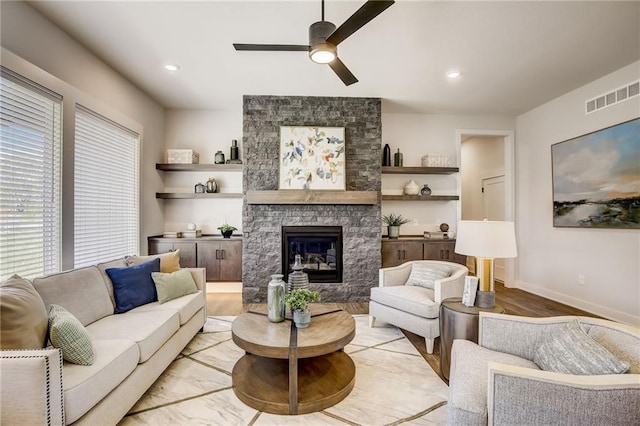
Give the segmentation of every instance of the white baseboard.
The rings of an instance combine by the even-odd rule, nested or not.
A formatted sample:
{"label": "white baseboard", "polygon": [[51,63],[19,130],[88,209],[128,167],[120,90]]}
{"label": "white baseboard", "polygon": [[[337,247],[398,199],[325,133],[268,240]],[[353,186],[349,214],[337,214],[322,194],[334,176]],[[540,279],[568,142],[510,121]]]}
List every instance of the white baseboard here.
{"label": "white baseboard", "polygon": [[634,326],[640,326],[640,316],[636,316],[611,309],[600,305],[558,292],[520,280],[516,280],[515,287],[528,292],[580,309],[611,320]]}

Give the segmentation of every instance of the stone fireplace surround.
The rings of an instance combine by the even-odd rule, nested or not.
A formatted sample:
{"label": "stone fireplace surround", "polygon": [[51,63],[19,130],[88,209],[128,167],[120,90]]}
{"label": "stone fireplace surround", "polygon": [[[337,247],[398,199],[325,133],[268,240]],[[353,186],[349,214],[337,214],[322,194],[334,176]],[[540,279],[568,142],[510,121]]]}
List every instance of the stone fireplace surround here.
{"label": "stone fireplace surround", "polygon": [[[281,226],[341,226],[343,231],[343,279],[341,283],[311,283],[309,288],[320,291],[323,302],[365,302],[369,300],[370,288],[378,285],[378,270],[380,266],[381,217],[380,206],[381,168],[381,100],[377,98],[266,96],[243,96],[243,233],[243,303],[266,303],[267,287],[271,274],[281,274]],[[280,126],[302,126],[345,127],[346,191],[377,191],[379,201],[374,205],[288,204],[247,204],[246,191],[278,190]]]}

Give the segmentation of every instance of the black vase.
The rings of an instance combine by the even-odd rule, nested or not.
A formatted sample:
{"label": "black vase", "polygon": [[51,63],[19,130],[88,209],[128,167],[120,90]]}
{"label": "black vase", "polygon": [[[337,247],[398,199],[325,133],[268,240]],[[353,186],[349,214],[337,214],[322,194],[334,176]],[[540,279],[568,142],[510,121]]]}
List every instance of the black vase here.
{"label": "black vase", "polygon": [[390,148],[388,144],[385,144],[383,151],[382,166],[391,166],[391,155]]}

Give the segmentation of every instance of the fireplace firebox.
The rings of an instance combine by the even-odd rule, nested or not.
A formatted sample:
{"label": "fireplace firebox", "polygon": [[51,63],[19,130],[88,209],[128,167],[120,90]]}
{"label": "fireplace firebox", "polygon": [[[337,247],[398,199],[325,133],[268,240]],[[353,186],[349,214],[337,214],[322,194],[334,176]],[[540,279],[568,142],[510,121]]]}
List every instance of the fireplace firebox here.
{"label": "fireplace firebox", "polygon": [[296,254],[301,256],[304,272],[308,274],[310,283],[337,283],[342,282],[342,227],[338,226],[283,226],[282,231],[282,264],[284,279],[288,281],[288,275],[293,269]]}

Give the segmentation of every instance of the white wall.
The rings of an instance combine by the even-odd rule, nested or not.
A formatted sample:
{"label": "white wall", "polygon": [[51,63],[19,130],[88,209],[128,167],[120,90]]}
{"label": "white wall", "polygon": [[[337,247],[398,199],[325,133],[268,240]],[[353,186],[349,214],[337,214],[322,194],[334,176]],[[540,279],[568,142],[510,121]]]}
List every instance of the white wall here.
{"label": "white wall", "polygon": [[[516,195],[516,218],[519,255],[517,259],[517,287],[612,319],[640,325],[640,230],[554,228],[552,221],[552,204],[551,145],[572,138],[629,120],[640,116],[640,98],[636,97],[588,115],[584,114],[584,101],[638,79],[640,72],[640,62],[636,62],[524,114],[517,118],[516,168],[517,172]],[[578,287],[577,274],[585,275],[586,284]]]}
{"label": "white wall", "polygon": [[[219,150],[225,154],[225,159],[229,159],[232,139],[236,139],[240,148],[240,157],[242,161],[242,100],[236,105],[232,105],[229,110],[222,111],[196,110],[167,110],[165,117],[165,149],[174,148],[195,149],[200,155],[200,163],[214,163],[214,155]],[[165,231],[186,230],[186,225],[191,222],[196,224],[205,234],[219,234],[217,227],[225,221],[237,228],[240,232],[242,228],[242,199],[204,199],[164,200],[165,212]],[[236,172],[164,172],[164,184],[166,192],[188,192],[194,190],[194,185],[199,182],[205,183],[212,176],[219,183],[219,192],[242,193],[242,171]]]}
{"label": "white wall", "polygon": [[[399,147],[404,156],[404,166],[421,166],[421,156],[427,154],[440,154],[458,156],[456,142],[456,130],[465,129],[488,130],[512,130],[516,127],[514,117],[417,114],[382,113],[382,144],[388,143],[391,148],[393,163],[393,155]],[[450,225],[450,230],[455,232],[458,218],[458,202],[422,201],[409,202],[405,201],[383,201],[382,214],[397,213],[413,220],[418,219],[418,227],[411,223],[401,226],[401,235],[421,235],[425,231],[437,231],[440,223],[445,222]],[[458,174],[450,175],[391,175],[383,174],[382,179],[382,194],[400,194],[404,185],[412,178],[421,186],[428,183],[433,195],[456,195],[458,190]],[[461,164],[457,157],[457,165]]]}
{"label": "white wall", "polygon": [[483,206],[482,179],[497,176],[504,174],[504,137],[497,137],[475,136],[463,141],[461,145],[461,168],[460,175],[462,192],[461,211],[463,220],[482,220],[484,216]]}
{"label": "white wall", "polygon": [[[21,58],[88,95],[92,100],[92,105],[102,105],[105,109],[125,116],[142,126],[140,187],[140,251],[146,254],[146,236],[161,232],[164,224],[163,212],[159,203],[155,198],[155,192],[162,189],[162,181],[155,169],[155,163],[162,159],[162,147],[164,140],[164,109],[156,102],[141,91],[24,2],[1,1],[1,45]],[[62,185],[68,189],[72,182],[65,181]],[[70,267],[67,260],[63,266]]]}

